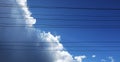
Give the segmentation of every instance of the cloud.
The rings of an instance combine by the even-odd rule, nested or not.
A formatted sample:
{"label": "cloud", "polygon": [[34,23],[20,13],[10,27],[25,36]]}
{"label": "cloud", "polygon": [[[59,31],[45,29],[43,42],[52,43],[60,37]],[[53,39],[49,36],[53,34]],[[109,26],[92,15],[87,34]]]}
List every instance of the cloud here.
{"label": "cloud", "polygon": [[72,56],[66,51],[64,51],[64,48],[62,44],[60,43],[59,42],[60,36],[53,36],[50,32],[46,33],[44,32],[40,34],[41,38],[42,41],[47,42],[47,46],[49,46],[46,48],[52,52],[49,52],[51,57],[53,57],[53,62],[72,62],[73,60]]}
{"label": "cloud", "polygon": [[95,58],[96,56],[97,55],[92,55],[92,58]]}
{"label": "cloud", "polygon": [[106,60],[105,59],[101,59],[101,62],[106,62]]}
{"label": "cloud", "polygon": [[109,56],[111,57],[107,57],[112,61],[110,62],[114,62],[114,61],[113,57]]}
{"label": "cloud", "polygon": [[[34,28],[34,24],[36,23],[36,19],[33,18],[35,17],[31,17],[31,13],[32,14],[27,6],[27,0],[0,0],[0,2],[4,3],[6,4],[0,4],[4,6],[7,4],[9,4],[17,7],[6,7],[0,8],[1,9],[0,13],[9,13],[7,14],[0,14],[0,16],[8,17],[8,20],[7,18],[3,19],[0,19],[1,20],[0,23],[3,25],[0,25],[1,26],[7,26],[5,27],[0,27],[0,42],[3,42],[2,46],[0,46],[0,52],[1,50],[0,57],[0,61],[5,62],[82,62],[83,59],[88,58],[84,55],[76,56],[73,57],[64,47],[60,42],[60,36],[55,36],[49,32],[47,32]],[[114,62],[114,61],[113,57],[109,57],[109,59],[112,61],[110,62]],[[100,60],[103,62],[106,62],[106,60],[104,59]],[[93,58],[97,56],[96,55],[92,55]],[[14,27],[8,27],[12,25],[14,25]],[[11,46],[3,46],[5,45],[13,45]],[[20,26],[25,26],[23,27],[18,27]],[[14,45],[18,45],[19,46],[14,46]]]}
{"label": "cloud", "polygon": [[[1,8],[5,10],[4,14],[5,12],[9,13],[9,15],[7,14],[3,16],[7,17],[10,17],[10,18],[10,19],[1,19],[0,23],[5,23],[2,26],[4,25],[6,27],[0,27],[3,29],[0,29],[0,41],[4,43],[3,45],[14,45],[12,46],[4,46],[0,47],[2,49],[4,49],[0,51],[6,51],[8,52],[4,52],[0,53],[2,56],[0,57],[2,62],[82,62],[82,59],[86,58],[86,56],[77,56],[73,57],[68,51],[66,51],[62,44],[59,42],[60,38],[60,36],[55,36],[53,35],[49,32],[47,33],[43,31],[37,29],[32,26],[36,23],[36,19],[35,19],[32,17],[31,16],[32,13],[30,12],[28,7],[27,6],[27,0],[0,0],[0,2],[1,2],[5,3],[2,5],[11,4],[16,7],[7,7]],[[19,25],[25,26],[23,27],[19,27]],[[12,25],[14,25],[14,27],[9,27]],[[13,46],[15,45],[21,45],[19,46]],[[12,20],[11,17],[14,18]],[[1,10],[0,12],[2,12]],[[4,15],[0,15],[2,16]],[[15,14],[16,13],[18,14]],[[31,47],[28,47],[29,46]]]}
{"label": "cloud", "polygon": [[[20,10],[18,12],[22,12],[22,15],[25,20],[24,20],[24,23],[26,23],[27,24],[27,26],[29,26],[32,25],[36,23],[36,19],[34,19],[33,17],[31,17],[31,12],[29,10],[27,6],[27,0],[16,0],[17,3],[18,3],[18,6],[20,6],[20,8],[17,8],[15,7],[13,10]],[[16,12],[17,12],[17,11]],[[23,22],[23,21],[22,21]]]}
{"label": "cloud", "polygon": [[[107,59],[101,59],[101,62],[105,62],[111,60],[110,61],[110,62],[114,62],[114,58],[112,56],[108,56],[110,57],[107,57]],[[108,59],[109,59],[110,60],[108,60]]]}
{"label": "cloud", "polygon": [[83,59],[87,57],[84,55],[82,56],[77,56],[73,59],[76,59],[77,62],[82,62]]}

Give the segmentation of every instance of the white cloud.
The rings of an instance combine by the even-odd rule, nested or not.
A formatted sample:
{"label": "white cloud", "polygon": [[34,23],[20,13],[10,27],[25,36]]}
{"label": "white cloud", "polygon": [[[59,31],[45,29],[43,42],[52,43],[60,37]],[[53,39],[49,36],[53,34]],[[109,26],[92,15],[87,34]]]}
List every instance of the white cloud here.
{"label": "white cloud", "polygon": [[97,55],[92,55],[92,58],[95,58],[96,56]]}
{"label": "white cloud", "polygon": [[101,62],[106,62],[106,60],[105,59],[101,59]]}
{"label": "white cloud", "polygon": [[[105,62],[109,61],[110,60],[110,62],[114,62],[114,58],[112,56],[108,56],[110,57],[107,57],[107,59],[101,59],[101,62]],[[109,59],[109,60],[108,60],[108,59]]]}
{"label": "white cloud", "polygon": [[61,62],[59,61],[66,62],[72,62],[72,56],[66,51],[64,51],[64,48],[62,44],[58,42],[60,41],[59,40],[60,36],[54,36],[50,33],[51,32],[47,33],[44,32],[40,34],[41,38],[42,41],[47,42],[47,47],[48,45],[47,49],[53,52],[49,52],[51,53],[51,57],[53,57],[53,61],[56,62]]}
{"label": "white cloud", "polygon": [[[33,17],[31,17],[31,15],[32,13],[29,11],[29,8],[27,7],[27,0],[16,0],[17,4],[15,6],[17,6],[17,8],[15,7],[12,8],[12,13],[20,13],[23,19],[26,19],[22,21],[22,20],[21,21],[20,20],[15,23],[18,23],[18,24],[26,24],[27,26],[31,26],[36,23],[36,19],[34,19]],[[14,14],[13,14],[13,17],[16,17],[16,16],[14,16]],[[19,15],[18,15],[18,18],[19,18]],[[18,8],[19,6],[20,8]],[[21,13],[20,12],[21,12]]]}
{"label": "white cloud", "polygon": [[[83,59],[88,58],[84,55],[82,55],[73,57],[69,52],[65,50],[64,46],[59,42],[60,40],[60,36],[56,36],[52,35],[49,31],[48,33],[40,31],[33,27],[34,28],[27,28],[33,26],[33,24],[37,23],[36,22],[36,18],[35,20],[32,16],[31,18],[31,12],[30,12],[28,7],[27,6],[27,0],[0,0],[0,2],[6,3],[6,4],[8,3],[15,4],[15,6],[20,6],[16,8],[17,7],[4,8],[0,9],[4,11],[0,11],[1,13],[4,12],[11,13],[11,15],[3,15],[8,17],[12,17],[17,18],[15,19],[10,19],[12,20],[5,19],[0,21],[0,23],[9,23],[7,24],[15,23],[16,25],[23,24],[26,26],[24,27],[13,27],[15,28],[4,27],[4,29],[0,29],[0,41],[10,42],[14,41],[19,42],[29,42],[27,43],[31,42],[31,41],[36,43],[37,44],[33,44],[31,45],[37,46],[40,48],[34,47],[36,48],[31,48],[15,47],[7,47],[10,48],[23,49],[28,50],[26,49],[30,49],[33,51],[27,51],[27,52],[23,50],[23,52],[11,51],[10,53],[14,55],[10,56],[12,55],[6,55],[5,58],[1,56],[0,58],[3,58],[0,61],[7,62],[25,62],[23,61],[32,62],[39,62],[37,61],[46,62],[82,62]],[[114,62],[114,61],[113,57],[109,57],[109,59],[112,61],[110,62]],[[106,62],[106,60],[104,59],[102,59],[101,62]],[[18,18],[19,17],[24,19],[21,20],[16,19]],[[6,60],[6,57],[11,58],[11,59]],[[95,56],[97,55],[92,55],[93,58],[97,57]],[[18,15],[12,14],[14,13],[18,13]],[[6,47],[2,47],[0,48],[4,48]],[[12,44],[15,45],[17,44]],[[2,54],[1,52],[0,54]],[[5,54],[4,52],[3,54]],[[19,54],[16,54],[17,53]]]}
{"label": "white cloud", "polygon": [[77,56],[73,58],[76,59],[77,62],[82,62],[83,59],[87,57],[84,55],[82,56]]}
{"label": "white cloud", "polygon": [[[21,6],[19,7],[14,7],[8,8],[10,9],[6,11],[10,13],[12,14],[11,15],[8,15],[8,17],[20,17],[24,19],[20,20],[16,19],[18,18],[11,20],[6,20],[5,23],[15,23],[17,25],[21,24],[25,24],[25,27],[16,27],[8,28],[10,27],[5,27],[5,29],[0,30],[0,39],[1,41],[10,42],[14,42],[12,41],[19,42],[29,42],[27,43],[31,42],[31,41],[36,43],[37,44],[33,44],[31,45],[37,46],[39,46],[34,48],[12,47],[8,47],[11,49],[15,48],[16,49],[25,49],[20,51],[24,51],[22,53],[20,52],[14,51],[10,51],[15,55],[10,56],[6,56],[8,57],[13,59],[14,60],[8,59],[9,60],[1,59],[1,61],[6,62],[25,62],[23,61],[31,62],[35,62],[39,61],[44,62],[82,62],[82,59],[86,58],[86,56],[77,56],[73,57],[68,51],[66,51],[62,44],[59,42],[60,38],[60,36],[56,36],[52,35],[49,31],[48,33],[44,32],[41,31],[36,29],[37,28],[28,28],[28,26],[31,26],[36,23],[36,20],[32,17],[31,16],[31,12],[28,10],[27,5],[27,0],[15,0],[13,1],[9,2],[15,5],[16,6]],[[6,3],[11,0],[5,0],[4,3]],[[20,13],[18,14],[20,15],[16,15],[11,13]],[[33,51],[25,51],[23,50],[28,50],[26,49],[30,50],[29,49]],[[0,23],[2,23],[5,21],[0,21]],[[19,54],[14,54],[14,53],[18,53]],[[15,3],[17,2],[17,4],[14,4]],[[15,45],[17,44],[12,44]],[[38,47],[41,46],[43,47]],[[3,9],[5,9],[4,7]],[[24,43],[23,45],[25,45]],[[2,58],[1,56],[0,58]]]}
{"label": "white cloud", "polygon": [[40,34],[42,41],[48,42],[48,46],[49,44],[48,49],[48,50],[52,50],[54,52],[50,52],[52,57],[54,57],[54,61],[52,62],[82,62],[82,58],[83,59],[87,57],[85,55],[79,56],[77,56],[73,57],[69,52],[65,51],[63,45],[60,43],[59,42],[60,36],[53,36],[50,32],[48,33],[43,32],[42,34],[41,32],[41,36]]}
{"label": "white cloud", "polygon": [[112,61],[110,62],[114,62],[114,61],[113,57],[109,56],[111,57],[107,57]]}

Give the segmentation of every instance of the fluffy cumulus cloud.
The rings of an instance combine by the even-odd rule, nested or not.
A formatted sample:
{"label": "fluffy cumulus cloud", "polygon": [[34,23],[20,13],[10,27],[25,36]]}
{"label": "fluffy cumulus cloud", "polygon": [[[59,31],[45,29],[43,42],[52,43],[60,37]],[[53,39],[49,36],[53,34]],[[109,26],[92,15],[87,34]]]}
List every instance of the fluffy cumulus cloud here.
{"label": "fluffy cumulus cloud", "polygon": [[[4,17],[0,22],[1,26],[0,24],[0,42],[3,43],[0,49],[2,49],[0,55],[0,61],[5,62],[82,62],[82,59],[86,58],[86,56],[77,56],[73,57],[69,52],[64,49],[63,45],[59,42],[60,38],[60,36],[55,36],[53,35],[49,32],[47,33],[43,31],[35,29],[33,26],[36,22],[36,21],[32,16],[31,18],[31,13],[28,9],[27,4],[27,0],[0,0],[2,3],[1,5],[5,7],[1,7],[0,9],[4,10],[5,11],[0,11],[0,13],[4,13],[0,15],[0,17]],[[8,46],[3,46],[6,45]]]}
{"label": "fluffy cumulus cloud", "polygon": [[84,55],[82,56],[77,56],[74,58],[78,61],[76,62],[82,62],[83,59],[87,57]]}
{"label": "fluffy cumulus cloud", "polygon": [[109,62],[107,61],[111,62],[115,62],[113,57],[112,56],[108,56],[110,57],[107,57],[107,59],[101,59],[101,62]]}

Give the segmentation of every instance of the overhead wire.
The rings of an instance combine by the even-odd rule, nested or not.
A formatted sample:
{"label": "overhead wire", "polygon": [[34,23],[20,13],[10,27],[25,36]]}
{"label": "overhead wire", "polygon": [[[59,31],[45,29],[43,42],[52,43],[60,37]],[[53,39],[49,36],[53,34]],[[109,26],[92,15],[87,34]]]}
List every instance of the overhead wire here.
{"label": "overhead wire", "polygon": [[[36,26],[34,27],[38,28],[114,28],[117,29],[115,28],[119,29],[120,27],[120,25],[84,25],[70,24],[36,24]],[[21,27],[34,28],[32,27],[30,27],[28,26],[33,24],[12,24],[2,23],[1,22],[0,27]]]}
{"label": "overhead wire", "polygon": [[[86,10],[120,10],[120,8],[86,8],[74,7],[61,7],[53,6],[55,7],[51,6],[29,6],[29,8],[39,8],[52,9],[73,9]],[[20,8],[18,7],[23,7],[25,6],[21,6],[9,5],[1,5],[0,7],[13,7]]]}
{"label": "overhead wire", "polygon": [[[88,28],[92,27],[92,28],[97,26],[98,27],[100,28],[102,26],[103,29],[103,27],[112,28],[120,28],[120,25],[113,25],[115,26],[110,25],[89,25],[91,26],[87,25],[56,25],[44,24],[37,24],[37,27],[39,25],[41,27],[42,26],[50,28],[51,27],[52,27],[56,28],[54,27],[59,28],[79,28],[83,27],[84,28],[88,27]],[[88,10],[120,10],[120,8],[85,8],[71,7],[57,7],[43,6],[28,6],[31,8],[38,8],[53,9],[73,9]],[[20,25],[6,24],[0,24],[0,27],[25,27],[23,23],[23,26],[22,24]],[[102,51],[106,52],[104,51],[118,51],[119,53],[119,50],[69,50],[72,51],[86,51],[86,52],[90,51],[94,51],[98,52]],[[42,18],[38,18],[36,19],[47,20],[75,20],[75,19],[54,19]],[[9,48],[6,50],[20,50],[20,51],[24,50],[28,51],[31,50],[35,50],[33,49],[9,49]],[[18,6],[10,5],[1,5],[0,7],[16,7],[17,9]],[[104,46],[80,46],[79,47],[84,47],[106,47]],[[24,45],[0,45],[1,46],[26,46]],[[86,15],[84,16],[93,17],[106,17],[104,16],[90,16]],[[58,51],[56,50],[38,50],[41,51]],[[116,46],[110,45],[112,46],[107,46],[108,47],[120,47],[120,46]],[[63,15],[66,16],[75,16],[75,15]],[[108,20],[111,21],[120,21],[120,20]],[[6,18],[11,19],[8,17],[0,17],[1,18]],[[23,19],[21,18],[12,18],[15,19]],[[105,16],[108,17],[115,17],[113,16]],[[50,15],[44,15],[47,16],[52,16]],[[120,17],[120,16],[114,16],[116,17]],[[69,46],[69,47],[73,47],[75,46]],[[80,15],[78,16],[83,16],[84,15]],[[53,15],[53,16],[57,16],[56,15]],[[20,7],[24,7],[22,6],[20,6]],[[76,46],[74,47],[78,47],[78,46]],[[40,14],[35,14],[38,15]],[[59,16],[61,15],[57,15],[58,16]],[[76,19],[76,21],[77,20],[79,19]],[[34,46],[29,46],[32,47]],[[105,21],[104,19],[103,21]],[[25,25],[27,25],[26,23]],[[4,48],[3,50],[5,50]],[[77,16],[79,15],[76,15]]]}
{"label": "overhead wire", "polygon": [[[82,8],[82,7],[81,8],[80,7],[58,7],[58,6],[40,6],[40,5],[30,5],[30,6],[28,6],[29,8],[46,8],[46,9],[82,9],[82,10],[120,10],[120,8]],[[0,2],[1,4],[3,4],[3,5],[1,5],[0,7],[15,7],[18,8],[18,7],[24,7],[24,6],[17,6],[15,4],[10,4],[10,3],[2,3],[2,2]],[[4,5],[4,4],[6,4]]]}
{"label": "overhead wire", "polygon": [[[52,52],[59,51],[67,51],[65,50],[43,50],[37,49],[39,50],[35,49],[31,48],[32,49],[26,49],[28,48],[22,49],[18,49],[9,48],[5,49],[0,49],[1,53],[3,51],[31,51],[29,52],[34,51],[48,51],[46,52],[50,51]],[[96,49],[86,50],[82,50],[78,49],[80,50],[74,50],[72,49],[68,51],[82,52],[120,52],[120,50],[100,50]]]}
{"label": "overhead wire", "polygon": [[[42,18],[38,17],[34,19],[36,19],[45,20],[49,20],[62,21],[102,21],[107,22],[114,21],[118,21],[119,23],[120,19],[115,20],[107,19],[109,20],[105,19],[100,19],[102,20],[98,19],[86,19],[74,18],[44,18],[40,17]],[[17,20],[21,19],[19,20],[28,19],[32,19],[30,18],[26,18],[14,17],[0,17],[2,19],[19,19]],[[39,21],[40,20],[38,20],[38,21]]]}
{"label": "overhead wire", "polygon": [[[73,16],[77,17],[75,16],[88,17],[120,17],[120,15],[111,15],[113,16],[109,15],[102,15],[96,14],[98,15],[93,15],[81,14],[76,15],[78,14],[50,14],[52,13],[48,14],[44,14],[38,13],[34,13],[30,15],[40,16]],[[16,13],[12,13],[0,12],[1,15],[12,15],[10,14],[17,15],[29,15],[29,14]]]}

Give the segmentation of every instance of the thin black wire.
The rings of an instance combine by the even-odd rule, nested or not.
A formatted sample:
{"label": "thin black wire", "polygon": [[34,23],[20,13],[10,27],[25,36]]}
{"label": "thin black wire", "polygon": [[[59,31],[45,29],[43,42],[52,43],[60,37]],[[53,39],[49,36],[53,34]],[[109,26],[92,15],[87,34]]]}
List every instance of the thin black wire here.
{"label": "thin black wire", "polygon": [[49,20],[53,21],[51,20],[58,21],[102,21],[106,22],[115,21],[120,21],[120,20],[110,20],[112,19],[106,20],[101,20],[97,19],[97,20],[92,19],[94,20],[90,19],[78,19],[66,18],[60,19],[62,18],[58,19],[60,18],[34,18],[36,19],[45,20]]}
{"label": "thin black wire", "polygon": [[[66,41],[62,40],[65,42],[59,42],[62,43],[70,43],[75,44],[73,43],[82,44],[88,44],[86,43],[95,44],[99,44],[104,43],[111,44],[115,44],[113,43],[119,44],[120,42],[120,41],[74,41],[64,40]],[[39,42],[27,41],[29,42],[23,41],[0,41],[0,43],[59,43],[57,42]]]}
{"label": "thin black wire", "polygon": [[[105,22],[116,21],[120,22],[120,20],[110,20],[112,19],[108,20],[103,20],[95,19],[97,20],[92,19],[94,20],[90,19],[78,19],[66,18],[60,19],[62,18],[37,18],[39,17],[35,18],[36,19],[45,20],[58,21],[104,21]],[[30,18],[24,18],[12,17],[0,17],[2,19],[16,19],[20,20],[27,19],[32,19]]]}
{"label": "thin black wire", "polygon": [[[117,8],[79,8],[67,7],[50,7],[38,6],[31,6],[31,8],[54,8],[58,9],[56,8],[63,9],[87,9],[92,10],[90,9],[95,10],[120,10],[119,8],[115,9]],[[6,7],[10,7],[8,6],[6,6]],[[55,18],[54,20],[56,20]],[[60,18],[59,20],[61,20]],[[4,7],[5,7],[5,6],[4,6]]]}
{"label": "thin black wire", "polygon": [[[120,46],[119,46],[120,42],[103,42],[99,43],[101,42],[95,42],[97,43],[93,42],[90,43],[86,42],[87,43],[83,42],[85,43],[77,42],[60,42],[65,44],[67,44],[63,46],[65,47],[120,47]],[[43,46],[39,44],[50,44],[54,43],[53,44],[58,42],[0,42],[0,46],[27,46],[36,47]],[[68,45],[70,44],[78,44],[76,45]],[[92,45],[94,44],[100,44],[98,45]],[[39,45],[36,45],[37,44]],[[87,45],[88,44],[90,45]],[[44,47],[45,47],[45,46],[44,45]]]}
{"label": "thin black wire", "polygon": [[[74,27],[60,27],[56,26],[58,27],[54,27],[50,26],[52,27],[48,26],[50,27],[43,26],[41,27],[39,26],[34,28],[73,28],[76,29],[74,28],[87,29],[120,29],[120,27],[78,27],[80,26]],[[33,27],[20,26],[0,26],[0,29],[7,28],[13,28],[17,27],[24,28],[33,28]]]}
{"label": "thin black wire", "polygon": [[[81,43],[83,42],[59,42],[62,43],[67,44],[63,46],[66,47],[90,47],[88,48],[94,47],[120,47],[120,46],[119,46],[120,42],[90,42],[92,43],[86,42]],[[10,46],[8,47],[12,46],[16,46],[27,47],[46,47],[48,46],[43,46],[40,44],[47,44],[58,43],[56,42],[21,42],[15,41],[17,42],[13,42],[9,41],[11,42],[7,42],[3,41],[5,42],[0,42],[0,46]],[[78,44],[76,45],[69,45],[69,44],[73,43],[71,44]],[[98,45],[92,45],[94,44],[100,44]],[[38,45],[37,46],[37,44],[38,44]],[[90,45],[87,45],[88,44]],[[53,45],[53,47],[54,47],[54,46]]]}
{"label": "thin black wire", "polygon": [[33,27],[32,27],[28,25],[20,26],[16,25],[18,26],[13,26],[7,25],[9,26],[0,26],[0,29],[9,28],[19,28],[17,27],[22,28],[68,28],[66,29],[71,28],[72,28],[76,29],[74,28],[78,29],[76,28],[83,29],[120,29],[120,25],[111,25],[113,26],[109,25],[104,26],[102,25],[98,25],[100,26],[95,25],[91,26],[93,25],[89,25],[83,26],[84,25],[79,26],[81,25],[77,26],[69,26],[71,25],[67,26],[58,25],[60,26],[56,25],[58,26],[54,25],[51,26],[49,25],[43,26],[45,25],[41,26],[43,25],[39,26],[41,25]]}
{"label": "thin black wire", "polygon": [[[47,6],[30,6],[30,8],[47,8],[47,9],[83,9],[83,10],[85,9],[85,10],[120,10],[120,8],[74,8],[74,7],[47,7]],[[120,47],[120,46],[66,46],[66,47]],[[105,51],[119,51],[119,50],[70,50],[70,51],[87,51],[88,52],[88,51],[96,51],[96,52],[103,51],[105,52]],[[7,50],[20,50],[21,51],[21,50],[27,50],[28,51],[28,50],[34,50],[34,49],[7,49]],[[75,19],[48,19],[48,20],[75,20]],[[25,46],[25,45],[0,45],[0,46]],[[57,27],[60,27],[61,25],[45,25],[45,26],[57,26]],[[57,51],[57,50],[38,50],[38,51]],[[16,7],[16,6],[2,6],[2,7]],[[64,26],[62,25],[62,27],[68,27],[68,25],[64,25]],[[42,18],[37,18],[37,19],[42,19]],[[34,46],[29,46],[29,47],[34,47]],[[73,25],[69,25],[69,26],[73,26]],[[6,49],[3,49],[3,50],[6,50]],[[99,17],[101,17],[100,15]],[[78,19],[76,19],[77,21]],[[7,25],[6,27],[8,27]],[[20,27],[19,25],[18,27]],[[77,25],[76,27],[78,27]],[[45,19],[43,18],[45,20],[46,18]],[[0,6],[1,7],[1,6]],[[18,18],[17,19],[18,19]],[[105,21],[105,20],[104,20]],[[109,21],[110,21],[110,20]],[[113,20],[112,20],[113,21]],[[115,21],[115,20],[114,20]],[[120,20],[119,20],[120,21]],[[43,26],[43,25],[42,25]],[[2,26],[3,27],[3,26]],[[5,27],[5,26],[4,27]],[[9,26],[10,27],[10,26]],[[12,26],[13,27],[13,26]],[[15,27],[16,27],[16,26]],[[22,27],[22,26],[21,26]],[[24,27],[24,26],[23,26]],[[120,27],[119,27],[120,28]],[[58,50],[59,51],[59,50]]]}
{"label": "thin black wire", "polygon": [[[0,51],[8,51],[9,50],[11,51],[11,50],[15,50],[15,51],[60,51],[60,50],[44,50],[44,49],[38,49],[38,50],[35,49],[33,48],[31,48],[29,49],[29,48],[21,48],[19,49],[19,48],[5,48],[3,47],[3,48],[0,48]],[[101,51],[107,52],[108,51],[109,52],[109,51],[119,52],[120,50],[117,50],[117,49],[114,50],[114,49],[111,50],[112,49],[102,50],[102,49],[88,49],[86,50],[86,49],[81,49],[81,50],[80,49],[69,49],[69,51],[84,51],[84,52],[92,52],[93,50],[94,52],[101,52]],[[31,46],[31,45],[28,45],[26,46],[26,45],[0,45],[0,46],[4,46],[7,47],[7,46],[10,47],[10,46],[15,46],[16,47],[16,46],[20,46],[20,47],[39,47],[39,48],[46,48],[44,46]],[[118,46],[79,46],[79,47],[104,47],[105,48],[105,47],[118,47]],[[74,47],[74,46],[68,46],[68,47]],[[62,50],[62,51],[66,51],[66,50]],[[66,47],[67,47],[67,46]],[[119,47],[120,47],[120,46]]]}
{"label": "thin black wire", "polygon": [[[33,15],[46,16],[75,16],[88,17],[120,17],[120,15],[113,15],[115,16],[111,15],[113,16],[108,15],[104,16],[106,15],[82,15],[84,14],[80,15],[80,14],[77,15],[73,14],[75,15],[71,14],[31,14]],[[21,15],[21,13],[1,13],[0,11],[0,14],[7,14],[11,15],[12,14],[17,15]],[[28,14],[23,14],[26,15],[30,15]]]}
{"label": "thin black wire", "polygon": [[[52,25],[48,24],[39,24],[36,26],[35,27],[39,28],[120,28],[120,25],[56,25],[50,24]],[[28,24],[24,25],[12,25],[2,24],[0,25],[1,29],[3,27],[21,27],[34,28],[34,27],[30,27],[28,26],[31,24],[26,25]]]}
{"label": "thin black wire", "polygon": [[[35,49],[31,49],[33,48],[29,49],[25,48],[27,49],[15,49],[11,48],[7,48],[5,49],[0,49],[0,51],[10,51],[8,50],[12,51],[10,50],[17,51],[54,51],[52,52],[57,51],[67,51],[65,50],[45,50],[37,49],[39,50]],[[93,49],[89,50],[82,50],[78,49],[80,50],[75,50],[72,49],[68,51],[76,51],[77,53],[77,51],[81,52],[85,51],[83,52],[110,52],[108,51],[115,52],[120,52],[120,50],[97,50]]]}
{"label": "thin black wire", "polygon": [[[29,6],[29,8],[39,8],[52,9],[74,9],[87,10],[120,10],[120,8],[85,8],[73,7],[57,7],[53,6],[55,7],[50,6],[52,7],[48,6],[31,6],[33,5]],[[21,6],[9,5],[1,5],[0,7],[16,7],[16,8],[20,7],[24,7],[25,6]]]}
{"label": "thin black wire", "polygon": [[[38,6],[34,5],[35,6],[31,5],[27,7],[34,8],[47,8],[60,9],[81,9],[94,10],[120,10],[120,8],[85,8],[73,7],[59,7],[53,6],[55,7],[51,6],[40,6],[36,5]],[[0,6],[1,7],[25,7],[23,6],[14,6],[17,4],[13,4],[0,2],[0,4],[3,4],[3,6]],[[5,4],[5,5],[4,6],[4,4]]]}
{"label": "thin black wire", "polygon": [[[77,47],[82,48],[80,47],[84,48],[82,47],[87,48],[85,47],[90,48],[95,48],[93,47],[97,48],[95,47],[99,48],[103,47],[102,48],[104,47],[105,49],[106,47],[109,48],[107,47],[111,48],[111,47],[115,48],[113,47],[117,48],[118,47],[119,49],[120,46],[116,45],[118,46],[114,45],[103,46],[105,45],[101,46],[103,45],[97,46],[91,46],[93,45],[89,46],[81,46],[79,45],[75,46],[76,45],[71,46],[73,45],[69,46],[65,45],[64,47],[68,47],[72,48],[73,47],[74,48],[75,47],[79,48]],[[27,44],[29,45],[24,45],[20,44],[22,45],[9,44],[0,44],[0,48],[2,46],[3,47],[4,46],[5,47],[9,47],[13,46],[18,47],[40,47],[44,48],[45,47],[49,47],[47,46],[37,45],[33,45]],[[54,47],[56,46],[51,46],[51,48]]]}

